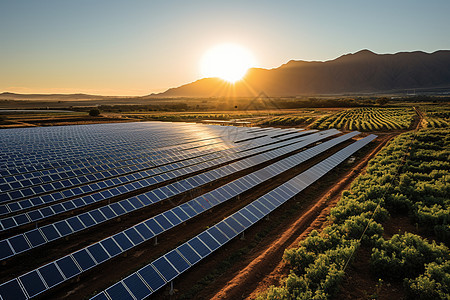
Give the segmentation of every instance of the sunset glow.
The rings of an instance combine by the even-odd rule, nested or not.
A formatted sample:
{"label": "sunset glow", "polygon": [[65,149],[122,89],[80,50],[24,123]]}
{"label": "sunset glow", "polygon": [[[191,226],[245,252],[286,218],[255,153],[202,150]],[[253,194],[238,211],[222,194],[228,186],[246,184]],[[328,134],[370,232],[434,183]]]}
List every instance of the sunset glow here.
{"label": "sunset glow", "polygon": [[203,77],[217,77],[233,83],[241,79],[247,72],[250,67],[254,67],[255,63],[255,58],[247,49],[235,44],[223,44],[214,47],[207,51],[201,62],[201,73]]}

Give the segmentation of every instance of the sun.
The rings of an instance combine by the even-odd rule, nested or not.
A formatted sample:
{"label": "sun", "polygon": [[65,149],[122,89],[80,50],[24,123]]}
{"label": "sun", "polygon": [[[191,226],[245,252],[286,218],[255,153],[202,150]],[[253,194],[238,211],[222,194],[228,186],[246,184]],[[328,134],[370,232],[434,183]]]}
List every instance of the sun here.
{"label": "sun", "polygon": [[233,83],[243,78],[243,77],[247,72],[249,68],[255,66],[255,59],[251,52],[239,45],[235,44],[222,44],[214,47],[207,51],[203,57],[201,63],[201,73],[203,77],[217,77],[227,81]]}

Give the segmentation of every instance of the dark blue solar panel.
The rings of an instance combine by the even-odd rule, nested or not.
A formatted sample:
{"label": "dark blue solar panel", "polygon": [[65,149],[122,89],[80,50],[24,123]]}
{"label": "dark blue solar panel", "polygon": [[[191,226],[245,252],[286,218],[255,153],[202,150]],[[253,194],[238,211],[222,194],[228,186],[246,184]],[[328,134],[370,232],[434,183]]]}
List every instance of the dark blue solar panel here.
{"label": "dark blue solar panel", "polygon": [[260,219],[258,218],[251,213],[248,209],[245,208],[240,211],[243,216],[244,216],[253,223],[257,222]]}
{"label": "dark blue solar panel", "polygon": [[181,224],[181,222],[175,214],[171,211],[167,211],[162,214],[174,225],[172,226],[174,226],[178,225],[180,222]]}
{"label": "dark blue solar panel", "polygon": [[188,218],[189,220],[189,216],[179,207],[176,207],[172,209],[172,212],[180,218],[183,222],[187,220]]}
{"label": "dark blue solar panel", "polygon": [[239,233],[243,231],[244,231],[245,228],[237,222],[236,221],[236,220],[231,217],[229,218],[227,218],[223,221],[226,223],[237,232]]}
{"label": "dark blue solar panel", "polygon": [[165,285],[165,281],[163,279],[160,274],[158,274],[152,266],[153,265],[147,265],[147,266],[138,271],[138,273],[146,282],[151,288],[154,292],[160,288]]}
{"label": "dark blue solar panel", "polygon": [[60,204],[56,204],[51,206],[53,210],[55,213],[56,214],[60,213],[64,211],[65,211],[63,206]]}
{"label": "dark blue solar panel", "polygon": [[30,246],[26,240],[23,235],[18,235],[9,239],[9,241],[12,247],[16,253],[17,253],[30,249]]}
{"label": "dark blue solar panel", "polygon": [[84,214],[79,215],[79,219],[83,222],[86,227],[89,227],[95,225],[95,222],[93,218],[87,213],[82,213]]}
{"label": "dark blue solar panel", "polygon": [[62,275],[54,263],[52,263],[39,268],[39,271],[42,276],[47,284],[49,288],[63,281],[64,281],[64,279]]}
{"label": "dark blue solar panel", "polygon": [[193,209],[198,213],[200,213],[204,211],[205,209],[199,205],[199,204],[195,199],[193,200],[192,200],[188,202]]}
{"label": "dark blue solar panel", "polygon": [[54,224],[54,225],[60,233],[63,236],[67,235],[73,232],[71,228],[69,227],[65,221],[61,221]]}
{"label": "dark blue solar panel", "polygon": [[132,242],[136,245],[137,245],[143,241],[143,239],[136,230],[133,227],[126,230],[125,233]]}
{"label": "dark blue solar panel", "polygon": [[123,285],[122,282],[119,282],[110,287],[105,291],[109,296],[112,300],[134,300],[134,299],[126,289]]}
{"label": "dark blue solar panel", "polygon": [[[30,199],[31,203],[35,206],[41,205],[41,204],[45,202],[39,197],[34,198]],[[46,196],[42,196],[43,199]]]}
{"label": "dark blue solar panel", "polygon": [[137,197],[132,197],[134,198],[130,198],[129,200],[134,207],[137,208],[143,207],[143,205],[139,200]]}
{"label": "dark blue solar panel", "polygon": [[116,242],[111,238],[104,239],[101,243],[106,250],[109,254],[112,257],[122,252]]}
{"label": "dark blue solar panel", "polygon": [[125,213],[125,211],[118,203],[114,203],[110,205],[111,209],[117,214],[115,215],[121,215]]}
{"label": "dark blue solar panel", "polygon": [[205,198],[201,196],[197,198],[196,199],[202,208],[206,210],[212,207],[211,203],[209,203],[209,201]]}
{"label": "dark blue solar panel", "polygon": [[35,229],[26,233],[25,234],[25,235],[30,242],[33,247],[35,247],[45,243],[45,240],[43,236],[39,230],[37,229]]}
{"label": "dark blue solar panel", "polygon": [[103,216],[99,210],[92,210],[90,213],[90,214],[97,223],[103,222],[103,221],[107,219]]}
{"label": "dark blue solar panel", "polygon": [[70,226],[75,230],[73,231],[78,231],[84,229],[85,227],[77,217],[72,217],[67,220],[67,221]]}
{"label": "dark blue solar panel", "polygon": [[169,282],[178,275],[178,273],[170,264],[165,258],[166,257],[161,257],[157,259],[151,264],[159,271],[159,272],[165,279],[168,283]]}
{"label": "dark blue solar panel", "polygon": [[63,206],[65,210],[71,210],[75,208],[75,206],[73,202],[71,201],[66,202],[62,203]]}
{"label": "dark blue solar panel", "polygon": [[263,213],[263,217],[264,216],[270,212],[270,210],[266,207],[262,205],[259,201],[260,200],[255,200],[257,201],[253,202],[253,206],[257,208],[257,209]]}
{"label": "dark blue solar panel", "polygon": [[30,222],[29,221],[25,214],[20,214],[22,215],[18,215],[13,217],[17,224],[17,225],[21,226],[20,225]]}
{"label": "dark blue solar panel", "polygon": [[247,228],[251,226],[253,224],[251,223],[246,219],[242,216],[240,212],[236,212],[238,213],[233,214],[233,216],[237,222],[238,221],[241,225],[243,225],[244,228]]}
{"label": "dark blue solar panel", "polygon": [[100,207],[100,211],[105,215],[107,219],[111,219],[115,217],[116,216],[114,212],[112,211],[110,207],[106,206],[101,208]]}
{"label": "dark blue solar panel", "polygon": [[169,229],[169,228],[173,227],[167,219],[167,218],[160,214],[160,215],[155,216],[154,218],[164,229],[165,230]]}
{"label": "dark blue solar panel", "polygon": [[1,223],[4,228],[7,229],[16,225],[13,219],[13,218],[9,217],[11,218],[8,218],[1,220]]}
{"label": "dark blue solar panel", "polygon": [[113,238],[117,243],[123,250],[124,251],[128,250],[129,248],[133,247],[133,245],[129,240],[124,233],[121,232],[121,233],[114,235]]}
{"label": "dark blue solar panel", "polygon": [[210,251],[209,248],[205,246],[203,242],[198,239],[198,237],[191,239],[188,243],[202,258],[206,256],[210,253],[211,253],[211,249]]}
{"label": "dark blue solar panel", "polygon": [[128,212],[132,212],[131,211],[135,210],[134,207],[130,204],[128,200],[123,200],[121,201],[120,202],[120,203],[124,209]]}
{"label": "dark blue solar panel", "polygon": [[199,261],[202,258],[187,244],[183,244],[177,248],[182,255],[188,260],[191,265],[192,265]]}
{"label": "dark blue solar panel", "polygon": [[22,283],[24,287],[24,288],[29,296],[32,297],[44,291],[46,288],[42,280],[36,270],[32,272],[24,275],[18,278]]}
{"label": "dark blue solar panel", "polygon": [[135,297],[138,299],[143,299],[148,296],[152,293],[151,291],[145,284],[137,274],[133,274],[123,280],[124,283]]}
{"label": "dark blue solar panel", "polygon": [[94,258],[98,264],[108,259],[110,257],[100,244],[96,243],[88,247],[87,249]]}
{"label": "dark blue solar panel", "polygon": [[166,195],[162,193],[160,189],[156,189],[154,190],[153,191],[153,192],[158,198],[162,200],[162,199],[166,199],[167,197]]}
{"label": "dark blue solar panel", "polygon": [[145,224],[142,223],[135,226],[136,230],[147,240],[153,237],[154,235],[148,228]]}
{"label": "dark blue solar panel", "polygon": [[0,295],[3,300],[24,300],[28,299],[25,295],[18,282],[17,279],[14,279],[10,281],[1,285],[0,288]]}
{"label": "dark blue solar panel", "polygon": [[79,266],[81,267],[83,271],[85,271],[94,266],[95,264],[94,260],[93,260],[85,249],[83,249],[73,254],[74,259],[78,262]]}
{"label": "dark blue solar panel", "polygon": [[86,205],[85,202],[80,198],[79,198],[72,200],[72,201],[76,207],[81,207]]}
{"label": "dark blue solar panel", "polygon": [[223,245],[225,243],[229,240],[228,237],[227,237],[222,233],[215,227],[212,227],[207,230],[219,243]]}
{"label": "dark blue solar panel", "polygon": [[40,211],[44,217],[50,216],[55,214],[54,213],[50,208],[51,207],[45,207],[41,209],[40,210]]}
{"label": "dark blue solar panel", "polygon": [[60,259],[56,261],[56,263],[59,267],[67,279],[72,277],[80,273],[80,271],[76,265],[74,261],[71,256],[67,256],[65,257]]}
{"label": "dark blue solar panel", "polygon": [[152,205],[152,201],[144,194],[140,194],[142,195],[138,195],[137,198],[146,206],[150,205],[151,203]]}
{"label": "dark blue solar panel", "polygon": [[270,209],[271,212],[275,207],[276,206],[271,203],[263,196],[264,197],[261,197],[258,201],[265,206]]}
{"label": "dark blue solar panel", "polygon": [[4,241],[0,241],[0,259],[3,259],[12,255],[13,255],[13,252],[11,248],[6,240],[2,240]]}
{"label": "dark blue solar panel", "polygon": [[181,208],[190,216],[188,217],[192,217],[198,214],[192,209],[188,203],[185,203],[181,205]]}
{"label": "dark blue solar panel", "polygon": [[181,273],[187,269],[189,268],[189,264],[186,261],[176,250],[173,250],[171,251],[165,255],[166,259],[177,269],[179,273]]}
{"label": "dark blue solar panel", "polygon": [[212,251],[216,250],[220,245],[219,243],[210,236],[208,232],[202,232],[202,233],[198,235],[199,239],[203,241]]}
{"label": "dark blue solar panel", "polygon": [[223,222],[224,221],[220,222],[215,226],[219,229],[230,239],[231,239],[237,235],[232,229],[231,227],[226,224],[227,223]]}
{"label": "dark blue solar panel", "polygon": [[148,220],[145,223],[148,227],[155,235],[158,234],[163,231],[163,229],[160,225],[156,223],[156,222],[153,218]]}

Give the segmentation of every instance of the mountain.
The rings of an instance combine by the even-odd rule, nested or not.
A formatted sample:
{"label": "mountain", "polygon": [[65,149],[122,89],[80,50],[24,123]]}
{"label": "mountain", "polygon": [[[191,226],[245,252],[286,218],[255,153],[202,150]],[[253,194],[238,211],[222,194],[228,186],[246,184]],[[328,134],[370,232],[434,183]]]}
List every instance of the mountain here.
{"label": "mountain", "polygon": [[102,99],[106,96],[91,95],[85,94],[21,94],[6,92],[2,92],[4,93],[0,93],[0,100],[39,100],[46,101],[67,100],[65,101],[74,100],[91,100]]}
{"label": "mountain", "polygon": [[263,91],[270,96],[289,96],[323,94],[370,93],[376,93],[402,91],[411,89],[450,88],[450,50],[442,50],[431,53],[427,53],[419,51],[411,52],[402,52],[394,54],[376,54],[366,49],[352,54],[347,54],[333,60],[322,62],[297,61],[293,60],[275,69],[264,69],[256,68],[250,69],[242,81],[231,85],[220,79],[214,78],[206,78],[175,88],[170,89],[162,93],[149,95],[161,97],[214,97],[225,96],[248,97],[254,96]]}

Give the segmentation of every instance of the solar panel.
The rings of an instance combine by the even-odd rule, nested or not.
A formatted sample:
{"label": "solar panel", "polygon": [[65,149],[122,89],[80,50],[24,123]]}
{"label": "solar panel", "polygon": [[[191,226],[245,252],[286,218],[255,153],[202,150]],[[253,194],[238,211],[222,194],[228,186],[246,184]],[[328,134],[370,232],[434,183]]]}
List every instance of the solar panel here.
{"label": "solar panel", "polygon": [[[219,237],[218,233],[221,232],[227,235],[229,240],[253,224],[244,216],[252,211],[258,213],[256,206],[257,203],[263,203],[277,207],[291,198],[291,194],[280,192],[289,185],[291,190],[296,187],[291,183],[303,177],[308,173],[317,170],[323,170],[325,173],[331,170],[332,166],[327,169],[319,169],[321,163],[319,163],[285,183],[272,190],[245,207],[215,225],[219,231],[209,229],[204,231],[185,243],[178,247],[179,254],[183,255],[185,260],[178,262],[174,259],[173,264],[169,264],[164,255],[151,263],[163,275],[167,283],[178,275],[175,267],[180,263],[179,273],[184,272],[186,261],[192,262],[191,265],[197,262],[217,249],[228,240],[222,238],[220,245],[214,237],[209,232]],[[339,157],[341,162],[360,149],[375,138],[377,136],[371,135],[356,142],[334,154],[333,157]],[[272,196],[276,194],[280,196],[276,204],[272,204],[269,199],[268,195]],[[198,253],[200,258],[194,255]]]}

